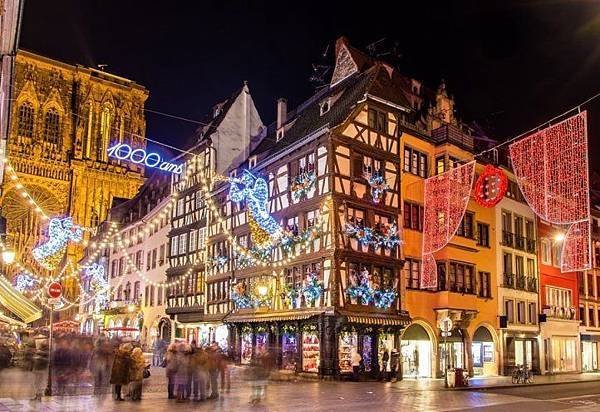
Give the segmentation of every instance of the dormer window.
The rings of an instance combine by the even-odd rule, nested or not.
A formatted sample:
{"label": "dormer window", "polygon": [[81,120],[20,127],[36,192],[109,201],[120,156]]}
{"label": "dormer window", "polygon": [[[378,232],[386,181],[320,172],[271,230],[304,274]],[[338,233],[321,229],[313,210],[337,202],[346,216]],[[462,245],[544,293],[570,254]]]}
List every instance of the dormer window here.
{"label": "dormer window", "polygon": [[328,112],[329,112],[330,108],[330,100],[328,99],[320,103],[320,115],[322,116]]}
{"label": "dormer window", "polygon": [[248,169],[252,169],[256,167],[257,159],[257,157],[255,156],[253,156],[249,158],[248,163]]}

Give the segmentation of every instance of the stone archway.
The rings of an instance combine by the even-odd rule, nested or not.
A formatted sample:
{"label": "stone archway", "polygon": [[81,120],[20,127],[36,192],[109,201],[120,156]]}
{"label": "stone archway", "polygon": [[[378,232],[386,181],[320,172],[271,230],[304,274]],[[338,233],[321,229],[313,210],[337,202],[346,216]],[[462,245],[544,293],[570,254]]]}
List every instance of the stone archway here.
{"label": "stone archway", "polygon": [[499,366],[499,340],[495,329],[488,323],[482,322],[473,329],[473,334],[470,340],[472,346],[468,349],[471,351],[471,363],[474,375],[490,376],[498,374]]}
{"label": "stone archway", "polygon": [[[433,328],[426,320],[420,319],[413,319],[412,323],[403,332],[401,336],[401,344],[403,368],[403,376],[415,376],[414,371],[404,369],[413,365],[418,356],[418,368],[420,372],[417,376],[426,377],[436,377],[436,368],[438,357],[438,340]],[[428,367],[429,371],[425,374],[424,366]],[[414,352],[416,348],[418,355]]]}

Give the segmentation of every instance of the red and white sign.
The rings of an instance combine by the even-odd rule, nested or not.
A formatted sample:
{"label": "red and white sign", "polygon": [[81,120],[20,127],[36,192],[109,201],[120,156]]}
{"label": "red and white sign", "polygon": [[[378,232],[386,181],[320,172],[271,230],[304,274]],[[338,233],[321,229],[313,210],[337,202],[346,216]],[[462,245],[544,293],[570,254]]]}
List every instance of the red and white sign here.
{"label": "red and white sign", "polygon": [[57,282],[52,282],[48,287],[48,296],[52,298],[60,298],[62,295],[62,288],[61,284]]}

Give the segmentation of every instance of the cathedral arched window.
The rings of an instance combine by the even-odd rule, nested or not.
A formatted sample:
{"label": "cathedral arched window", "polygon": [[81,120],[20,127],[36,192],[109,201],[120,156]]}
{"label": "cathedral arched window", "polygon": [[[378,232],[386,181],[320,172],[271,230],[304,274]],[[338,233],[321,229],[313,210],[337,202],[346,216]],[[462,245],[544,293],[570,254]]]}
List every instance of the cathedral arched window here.
{"label": "cathedral arched window", "polygon": [[90,222],[90,226],[93,227],[97,227],[99,224],[99,217],[95,210],[92,210],[91,215]]}
{"label": "cathedral arched window", "polygon": [[107,151],[111,133],[112,113],[110,107],[106,106],[102,110],[101,117],[100,130],[100,134],[98,138],[97,146],[97,159],[101,161],[107,161]]}
{"label": "cathedral arched window", "polygon": [[23,102],[19,107],[18,118],[18,135],[22,137],[33,137],[34,119],[34,109],[31,103],[27,102]]}
{"label": "cathedral arched window", "polygon": [[60,141],[60,116],[58,112],[54,109],[50,109],[45,113],[44,132],[44,138],[47,142],[58,145]]}
{"label": "cathedral arched window", "polygon": [[131,141],[130,137],[131,131],[131,118],[128,112],[124,112],[121,119],[120,138],[120,142],[129,142]]}

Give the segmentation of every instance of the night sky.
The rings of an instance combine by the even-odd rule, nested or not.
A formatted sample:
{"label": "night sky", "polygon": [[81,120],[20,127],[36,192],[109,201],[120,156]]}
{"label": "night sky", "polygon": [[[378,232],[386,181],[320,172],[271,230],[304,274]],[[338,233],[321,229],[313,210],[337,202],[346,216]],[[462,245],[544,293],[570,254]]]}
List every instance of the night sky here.
{"label": "night sky", "polygon": [[[555,0],[537,1],[498,1],[432,2],[420,0],[411,5],[404,1],[363,3],[361,10],[351,6],[352,2],[266,1],[136,1],[26,0],[20,47],[58,59],[90,66],[108,64],[108,71],[132,79],[150,90],[147,108],[199,120],[203,119],[213,104],[226,98],[246,80],[265,125],[274,120],[277,97],[287,97],[292,108],[313,94],[314,87],[309,81],[313,63],[332,64],[334,39],[345,34],[360,49],[380,39],[378,54],[396,50],[391,56],[405,74],[424,81],[430,88],[436,88],[442,77],[455,98],[459,117],[482,125],[490,137],[502,140],[532,128],[600,91],[600,1]],[[148,137],[180,146],[189,138],[196,125],[147,113]],[[591,113],[590,125],[591,165],[600,169],[600,98],[587,107]],[[322,55],[329,44],[329,52],[324,59]]]}

